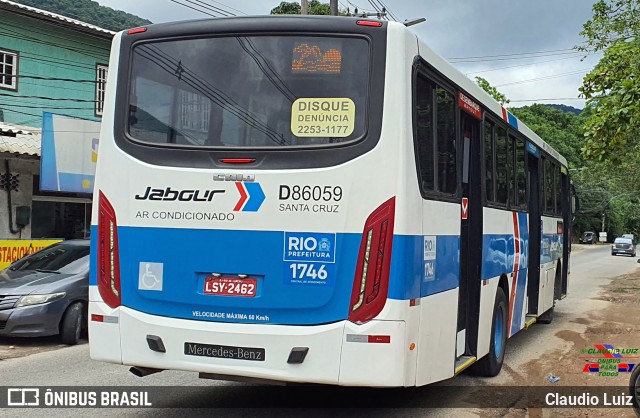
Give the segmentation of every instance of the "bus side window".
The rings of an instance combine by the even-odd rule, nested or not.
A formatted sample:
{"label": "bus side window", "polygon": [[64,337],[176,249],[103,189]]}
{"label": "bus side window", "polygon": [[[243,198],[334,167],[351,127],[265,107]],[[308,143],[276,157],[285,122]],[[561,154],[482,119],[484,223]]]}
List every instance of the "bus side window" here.
{"label": "bus side window", "polygon": [[526,157],[525,142],[522,138],[518,138],[516,144],[516,174],[517,178],[516,182],[517,192],[517,203],[519,208],[527,210],[527,188]]}
{"label": "bus side window", "polygon": [[433,105],[433,85],[430,81],[418,73],[416,81],[415,122],[416,126],[417,153],[422,191],[435,191],[434,154],[434,138],[433,120],[434,116]]}
{"label": "bus side window", "polygon": [[555,216],[562,216],[562,191],[561,178],[560,167],[554,164],[555,188]]}
{"label": "bus side window", "polygon": [[551,162],[547,159],[543,157],[544,171],[544,199],[545,203],[544,208],[544,212],[547,214],[553,214],[554,208],[554,183],[553,172]]}
{"label": "bus side window", "polygon": [[486,121],[485,120],[484,129],[484,139],[485,183],[485,193],[487,202],[490,203],[495,201],[494,188],[495,190],[494,181],[494,164],[493,139],[494,125]]}
{"label": "bus side window", "polygon": [[508,187],[507,146],[507,137],[506,130],[502,127],[497,127],[495,142],[495,149],[496,161],[495,165],[496,173],[496,203],[505,206],[507,205],[508,197]]}
{"label": "bus side window", "polygon": [[456,133],[455,110],[456,103],[452,94],[443,88],[437,86],[437,122],[436,126],[437,132],[437,152],[436,156],[438,161],[437,165],[438,169],[438,191],[448,194],[455,194],[457,191],[457,168],[456,145]]}
{"label": "bus side window", "polygon": [[458,190],[458,161],[456,149],[456,102],[452,93],[432,81],[421,73],[417,73],[415,84],[415,105],[414,114],[416,150],[421,187],[422,192],[433,192],[455,196]]}

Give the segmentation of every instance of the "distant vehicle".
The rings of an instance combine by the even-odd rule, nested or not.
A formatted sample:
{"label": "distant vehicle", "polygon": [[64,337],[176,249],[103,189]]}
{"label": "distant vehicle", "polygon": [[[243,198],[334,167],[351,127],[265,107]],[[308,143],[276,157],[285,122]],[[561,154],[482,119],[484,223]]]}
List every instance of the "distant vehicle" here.
{"label": "distant vehicle", "polygon": [[86,310],[88,299],[88,285],[90,240],[71,240],[52,245],[16,261],[8,267],[0,272],[0,336],[25,337],[36,337],[60,334],[63,343],[71,345],[78,343],[82,333],[86,328]]}
{"label": "distant vehicle", "polygon": [[611,252],[612,256],[620,254],[628,254],[634,257],[636,256],[636,246],[631,238],[617,237],[611,247]]}
{"label": "distant vehicle", "polygon": [[597,236],[596,232],[588,231],[583,233],[579,240],[580,243],[585,244],[593,244],[597,242]]}

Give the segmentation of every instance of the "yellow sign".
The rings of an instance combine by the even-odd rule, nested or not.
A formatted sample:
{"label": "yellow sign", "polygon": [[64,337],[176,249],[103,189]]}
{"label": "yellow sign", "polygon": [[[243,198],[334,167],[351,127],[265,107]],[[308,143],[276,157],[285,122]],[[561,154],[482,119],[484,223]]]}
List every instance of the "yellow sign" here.
{"label": "yellow sign", "polygon": [[292,133],[298,137],[347,137],[353,133],[355,125],[355,103],[350,98],[300,98],[295,101],[292,106],[291,129]]}
{"label": "yellow sign", "polygon": [[61,241],[60,239],[37,239],[35,240],[0,240],[0,269],[3,269],[7,267],[13,262],[48,246]]}

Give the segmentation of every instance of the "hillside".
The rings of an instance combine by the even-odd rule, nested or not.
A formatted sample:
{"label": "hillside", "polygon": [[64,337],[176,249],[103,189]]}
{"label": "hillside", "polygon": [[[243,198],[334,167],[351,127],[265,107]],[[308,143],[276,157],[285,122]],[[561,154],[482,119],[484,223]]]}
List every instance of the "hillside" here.
{"label": "hillside", "polygon": [[560,104],[545,104],[545,106],[565,112],[572,113],[576,115],[580,115],[582,111],[582,109],[578,109],[574,107],[566,105]]}
{"label": "hillside", "polygon": [[111,8],[99,5],[97,2],[89,0],[12,0],[18,3],[29,6],[49,11],[101,27],[108,30],[117,31],[125,29],[150,24],[153,22],[122,11],[118,11]]}

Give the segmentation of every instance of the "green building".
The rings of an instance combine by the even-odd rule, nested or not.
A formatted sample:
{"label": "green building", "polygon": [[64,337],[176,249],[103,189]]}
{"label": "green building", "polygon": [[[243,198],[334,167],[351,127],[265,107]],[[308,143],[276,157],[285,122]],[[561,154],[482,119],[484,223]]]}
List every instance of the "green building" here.
{"label": "green building", "polygon": [[0,0],[0,240],[23,238],[82,238],[87,236],[91,210],[91,194],[54,193],[39,191],[40,143],[43,111],[100,122],[101,118],[111,42],[114,32],[57,14],[5,0]]}

